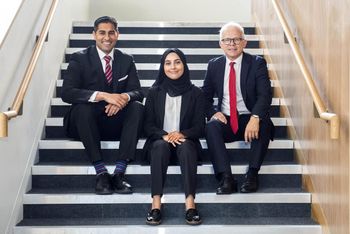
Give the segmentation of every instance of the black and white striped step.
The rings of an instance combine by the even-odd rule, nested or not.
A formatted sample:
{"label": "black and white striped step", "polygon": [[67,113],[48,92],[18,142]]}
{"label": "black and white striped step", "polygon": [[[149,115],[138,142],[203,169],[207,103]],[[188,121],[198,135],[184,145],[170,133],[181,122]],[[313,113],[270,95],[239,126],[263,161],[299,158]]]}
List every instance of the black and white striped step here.
{"label": "black and white striped step", "polygon": [[[191,71],[191,63],[197,64],[204,63],[205,65],[205,70],[207,64],[210,59],[221,56],[224,52],[216,46],[212,48],[201,48],[199,44],[194,44],[193,48],[187,48],[183,45],[184,41],[178,41],[178,46],[183,51],[186,56],[186,59],[189,64]],[[163,45],[159,42],[155,48],[137,48],[141,46],[130,48],[121,47],[117,43],[117,48],[126,53],[133,55],[134,59],[136,63],[155,63],[159,66],[161,56],[165,50],[165,48],[170,48]],[[244,51],[251,54],[263,56],[265,53],[264,49],[254,48],[246,48]],[[71,54],[84,49],[86,47],[70,48],[66,49],[66,53],[65,60],[67,62],[70,60]],[[214,42],[217,44],[219,42]]]}
{"label": "black and white striped step", "polygon": [[[53,98],[51,102],[51,117],[63,117],[68,110],[70,106],[70,104],[66,103],[61,100],[61,98]],[[272,104],[270,112],[271,117],[279,117],[280,115],[280,105],[281,103],[279,98],[273,98],[272,100]]]}
{"label": "black and white striped step", "polygon": [[[212,34],[217,35],[220,29],[224,22],[215,22],[217,23],[207,22],[203,23],[199,22],[195,23],[181,22],[143,22],[133,21],[125,22],[127,21],[118,22],[118,27],[121,34]],[[73,33],[92,33],[93,29],[93,22],[74,22],[73,27]],[[242,27],[244,27],[245,33],[246,35],[255,34],[255,23],[241,23]]]}
{"label": "black and white striped step", "polygon": [[[54,194],[52,193],[94,193],[95,180],[96,178],[94,168],[88,164],[82,165],[76,165],[72,164],[66,165],[55,165],[40,163],[32,167],[32,188],[28,193]],[[259,192],[269,193],[284,192],[301,192],[301,177],[302,169],[300,165],[294,164],[279,164],[269,165],[264,164],[259,173]],[[150,166],[133,165],[129,165],[126,172],[128,182],[134,187],[134,192],[141,193],[150,193],[151,184],[150,171]],[[207,164],[197,166],[197,192],[199,193],[216,191],[217,183],[213,172],[212,165]],[[167,174],[167,179],[165,185],[165,193],[181,193],[183,190],[181,172],[179,166],[169,166]],[[247,165],[232,165],[231,169],[239,185],[243,183],[244,175],[247,170]],[[107,169],[112,173],[115,166],[107,166]]]}
{"label": "black and white striped step", "polygon": [[[139,34],[121,34],[116,44],[116,47],[121,48],[136,48],[140,47],[145,48],[179,48],[177,47],[186,48],[191,48],[195,47],[206,48],[219,48],[219,35],[195,35],[187,34],[179,35],[175,34],[169,35],[161,35]],[[91,33],[88,34],[71,34],[69,38],[69,44],[71,48],[80,47],[87,47],[96,43]],[[247,39],[247,48],[259,48],[259,41],[258,36],[252,35],[248,35],[246,39]]]}
{"label": "black and white striped step", "polygon": [[157,233],[176,234],[183,233],[200,234],[209,233],[232,234],[296,234],[322,234],[321,227],[317,225],[311,218],[276,218],[272,217],[264,218],[254,218],[250,219],[244,218],[228,218],[230,222],[228,222],[224,225],[217,225],[217,220],[222,218],[205,218],[206,223],[196,227],[190,227],[184,224],[184,218],[170,218],[164,220],[162,226],[152,227],[145,225],[145,218],[136,218],[132,219],[133,223],[126,224],[124,219],[83,219],[79,220],[63,219],[46,220],[40,219],[25,219],[18,225],[24,225],[15,227],[14,234],[84,234],[88,233],[109,234],[153,234]]}
{"label": "black and white striped step", "polygon": [[[59,139],[66,138],[66,136],[63,127],[63,118],[57,117],[59,118],[48,118],[46,119],[45,130],[45,138],[48,139]],[[287,120],[284,118],[273,118],[272,120],[275,126],[275,137],[276,139],[287,138]]]}

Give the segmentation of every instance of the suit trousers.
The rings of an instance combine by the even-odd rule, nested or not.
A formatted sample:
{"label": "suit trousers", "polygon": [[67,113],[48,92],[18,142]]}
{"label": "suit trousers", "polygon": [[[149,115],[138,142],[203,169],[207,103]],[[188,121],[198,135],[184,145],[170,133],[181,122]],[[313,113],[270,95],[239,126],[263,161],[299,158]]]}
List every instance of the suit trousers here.
{"label": "suit trousers", "polygon": [[163,196],[163,191],[164,185],[166,178],[167,169],[172,157],[178,156],[177,157],[181,170],[182,177],[184,186],[185,196],[192,195],[195,197],[196,180],[197,166],[197,161],[198,155],[196,145],[193,141],[188,139],[180,145],[174,147],[169,143],[162,139],[152,142],[149,152],[151,164],[151,189],[152,197],[155,195]]}
{"label": "suit trousers", "polygon": [[[244,140],[244,136],[245,128],[250,119],[251,115],[239,115],[239,120],[238,122],[239,128],[236,134],[234,134],[230,126],[229,116],[226,116],[227,124],[222,123],[218,120],[213,119],[208,122],[205,129],[206,139],[211,159],[214,169],[216,176],[219,176],[220,173],[231,173],[231,162],[230,157],[225,146],[225,143],[230,142],[241,140]],[[262,164],[266,154],[271,136],[271,125],[269,120],[261,120],[259,124],[259,130],[258,139],[254,139],[251,143],[249,153],[249,168],[253,168],[259,170]]]}
{"label": "suit trousers", "polygon": [[91,103],[75,104],[72,108],[71,112],[68,132],[71,137],[81,140],[85,148],[85,150],[92,163],[103,159],[102,157],[100,140],[120,140],[118,159],[133,160],[135,156],[136,147],[141,127],[141,122],[143,118],[143,105],[139,102],[133,101],[115,115],[108,117],[104,111],[104,107],[106,103]]}

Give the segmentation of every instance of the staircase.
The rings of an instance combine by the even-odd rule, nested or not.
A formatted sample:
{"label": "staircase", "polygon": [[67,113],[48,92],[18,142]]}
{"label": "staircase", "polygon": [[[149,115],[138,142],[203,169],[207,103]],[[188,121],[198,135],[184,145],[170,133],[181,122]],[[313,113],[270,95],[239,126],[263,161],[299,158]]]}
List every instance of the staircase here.
{"label": "staircase", "polygon": [[[276,127],[276,139],[270,143],[265,162],[260,171],[260,188],[257,193],[249,194],[215,195],[217,183],[214,177],[205,140],[200,140],[204,149],[203,162],[198,168],[198,181],[196,202],[203,219],[203,224],[195,227],[187,226],[184,219],[184,197],[179,166],[174,165],[169,167],[165,190],[163,212],[164,216],[162,225],[155,227],[145,225],[146,212],[150,209],[151,198],[150,193],[150,166],[140,164],[141,150],[146,139],[140,139],[137,146],[137,160],[127,168],[127,178],[134,188],[133,195],[114,195],[100,196],[94,194],[95,172],[84,153],[82,143],[65,138],[63,131],[63,117],[70,105],[60,100],[61,88],[71,54],[94,43],[92,36],[92,23],[76,22],[73,27],[73,32],[70,36],[69,48],[66,49],[65,60],[61,67],[62,79],[57,80],[56,96],[52,98],[50,115],[46,118],[45,137],[39,142],[39,160],[32,168],[32,189],[24,195],[23,218],[14,229],[15,234],[80,233],[197,233],[277,234],[321,234],[321,227],[311,219],[311,194],[302,190],[301,185],[302,166],[297,164],[294,159],[294,142],[287,137],[287,120],[280,117],[280,107],[284,101],[273,97],[272,110],[273,121]],[[198,86],[202,86],[204,76],[208,60],[223,54],[218,44],[218,32],[221,24],[182,23],[120,22],[120,35],[117,47],[126,52],[134,55],[142,86],[146,93],[156,77],[161,55],[166,47],[177,47],[183,49],[188,61],[193,83]],[[232,157],[232,170],[240,184],[247,169],[248,146],[243,142],[235,142],[226,144]],[[264,50],[259,48],[259,36],[255,35],[254,24],[244,24],[248,42],[246,51],[253,54],[264,55]],[[103,153],[110,172],[114,170],[114,159],[118,151],[119,142],[102,142]],[[272,81],[272,88],[277,88]]]}

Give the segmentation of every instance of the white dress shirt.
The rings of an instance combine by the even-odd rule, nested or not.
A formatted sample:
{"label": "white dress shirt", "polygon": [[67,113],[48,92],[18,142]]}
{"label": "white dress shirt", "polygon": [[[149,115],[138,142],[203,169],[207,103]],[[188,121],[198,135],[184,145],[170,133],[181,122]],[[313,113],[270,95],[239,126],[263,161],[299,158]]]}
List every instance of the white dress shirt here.
{"label": "white dress shirt", "polygon": [[230,60],[226,57],[225,73],[224,76],[223,97],[222,101],[221,110],[225,115],[230,116],[230,107],[229,86],[229,82],[230,64],[231,62],[235,62],[234,67],[236,75],[236,84],[237,106],[237,110],[239,114],[250,114],[250,112],[247,108],[244,102],[241,90],[240,82],[241,80],[241,69],[243,54],[241,54],[236,60],[232,61]]}
{"label": "white dress shirt", "polygon": [[178,131],[180,130],[180,114],[181,108],[182,96],[170,97],[167,92],[166,96],[165,107],[164,121],[163,126],[163,130],[169,133],[169,132]]}

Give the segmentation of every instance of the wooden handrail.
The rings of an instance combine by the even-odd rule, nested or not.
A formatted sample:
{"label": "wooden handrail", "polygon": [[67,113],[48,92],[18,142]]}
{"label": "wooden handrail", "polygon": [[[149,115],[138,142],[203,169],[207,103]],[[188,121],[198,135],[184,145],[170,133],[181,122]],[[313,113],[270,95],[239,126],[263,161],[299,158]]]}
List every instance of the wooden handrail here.
{"label": "wooden handrail", "polygon": [[309,89],[317,110],[319,114],[320,118],[330,122],[330,139],[339,139],[340,123],[338,114],[328,112],[323,101],[320,96],[320,95],[309,70],[307,67],[303,57],[301,54],[300,49],[294,38],[294,37],[284,15],[279,4],[277,0],[272,0],[272,3],[277,14],[279,20],[282,25],[284,32],[286,36],[299,66]]}
{"label": "wooden handrail", "polygon": [[49,11],[39,37],[37,41],[29,63],[27,67],[23,78],[12,105],[9,111],[4,112],[0,113],[0,137],[8,137],[8,120],[18,116],[25,96],[27,90],[32,78],[33,73],[35,68],[40,54],[46,37],[52,21],[59,0],[53,0],[50,7]]}

